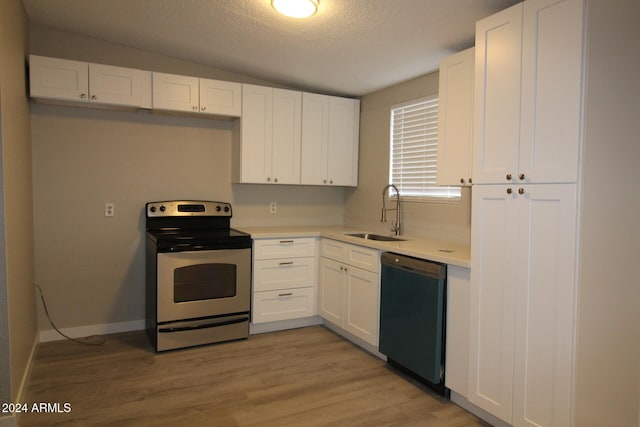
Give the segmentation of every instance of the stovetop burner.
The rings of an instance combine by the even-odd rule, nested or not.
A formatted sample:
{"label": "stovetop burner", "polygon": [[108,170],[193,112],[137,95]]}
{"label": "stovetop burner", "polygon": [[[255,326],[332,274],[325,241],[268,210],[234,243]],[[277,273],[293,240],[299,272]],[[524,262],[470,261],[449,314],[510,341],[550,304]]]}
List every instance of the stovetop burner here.
{"label": "stovetop burner", "polygon": [[232,209],[230,203],[211,201],[183,201],[173,201],[151,202],[146,204],[146,226],[148,238],[154,242],[157,252],[169,252],[220,249],[251,248],[251,236],[230,227],[230,220],[232,216]]}

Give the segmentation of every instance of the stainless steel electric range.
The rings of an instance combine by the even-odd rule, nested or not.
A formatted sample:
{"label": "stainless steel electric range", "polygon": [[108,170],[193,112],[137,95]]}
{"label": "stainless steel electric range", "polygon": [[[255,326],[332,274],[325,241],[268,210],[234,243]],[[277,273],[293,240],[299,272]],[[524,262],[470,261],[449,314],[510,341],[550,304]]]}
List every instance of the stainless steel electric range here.
{"label": "stainless steel electric range", "polygon": [[239,339],[248,338],[250,311],[251,263],[251,236],[229,227],[233,209],[229,203],[210,201],[181,201],[150,202],[146,204],[146,328],[156,351],[161,351]]}

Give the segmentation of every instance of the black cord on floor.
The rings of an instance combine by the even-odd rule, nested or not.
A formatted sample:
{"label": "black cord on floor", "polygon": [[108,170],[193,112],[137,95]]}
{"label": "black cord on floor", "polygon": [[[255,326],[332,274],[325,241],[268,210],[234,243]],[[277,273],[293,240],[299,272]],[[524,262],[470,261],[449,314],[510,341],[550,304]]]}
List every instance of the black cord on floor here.
{"label": "black cord on floor", "polygon": [[81,344],[86,345],[91,345],[95,346],[102,345],[107,341],[102,337],[94,335],[83,338],[78,339],[70,337],[61,331],[54,323],[49,313],[42,289],[41,288],[38,283],[34,282],[33,283],[37,289],[38,289],[45,313],[49,322],[54,329],[62,336],[68,340]]}

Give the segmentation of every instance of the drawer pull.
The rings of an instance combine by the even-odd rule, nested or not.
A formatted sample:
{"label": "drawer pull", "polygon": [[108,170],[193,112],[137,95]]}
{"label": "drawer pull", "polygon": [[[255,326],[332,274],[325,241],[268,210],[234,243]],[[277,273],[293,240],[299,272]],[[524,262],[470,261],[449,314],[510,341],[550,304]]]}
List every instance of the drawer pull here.
{"label": "drawer pull", "polygon": [[280,262],[279,265],[281,266],[288,265],[292,265],[293,263],[293,261],[288,261],[290,262]]}
{"label": "drawer pull", "polygon": [[281,240],[280,243],[283,244],[289,244],[294,243],[294,240]]}
{"label": "drawer pull", "polygon": [[291,292],[287,292],[289,293],[281,293],[277,295],[280,297],[291,296],[294,294]]}

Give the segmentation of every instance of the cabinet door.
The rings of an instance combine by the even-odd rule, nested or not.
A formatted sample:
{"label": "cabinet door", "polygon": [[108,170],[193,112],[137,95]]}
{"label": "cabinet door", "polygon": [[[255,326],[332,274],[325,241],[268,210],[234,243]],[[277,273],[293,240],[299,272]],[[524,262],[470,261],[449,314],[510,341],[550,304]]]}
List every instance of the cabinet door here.
{"label": "cabinet door", "polygon": [[345,274],[343,265],[335,261],[325,258],[321,258],[320,263],[319,292],[319,313],[321,317],[341,327],[344,325],[345,301]]}
{"label": "cabinet door", "polygon": [[89,64],[90,96],[90,101],[99,103],[129,106],[144,108],[151,108],[151,72],[128,68],[111,66],[99,64]]}
{"label": "cabinet door", "polygon": [[240,117],[242,109],[242,84],[208,79],[199,78],[199,90],[200,112],[207,114],[236,117]]}
{"label": "cabinet door", "polygon": [[571,413],[574,341],[575,262],[576,243],[576,186],[572,184],[522,186],[524,194],[517,196],[518,206],[518,224],[516,256],[517,274],[517,288],[515,326],[514,408],[513,423],[518,426],[571,426]]}
{"label": "cabinet door", "polygon": [[44,98],[75,101],[82,102],[88,102],[88,63],[68,60],[31,55],[29,60],[30,80],[30,95],[36,98],[40,97]]}
{"label": "cabinet door", "polygon": [[301,124],[302,92],[279,89],[273,89],[273,122],[272,129],[273,133],[272,140],[272,182],[282,184],[300,184],[300,169],[301,161],[300,157],[301,143]]}
{"label": "cabinet door", "polygon": [[517,190],[507,195],[507,187],[500,185],[474,185],[472,193],[471,278],[470,300],[469,365],[468,401],[507,422],[511,422],[512,414],[512,403],[514,356],[516,262],[514,256],[516,249],[516,200]]}
{"label": "cabinet door", "polygon": [[199,78],[193,77],[152,72],[153,84],[153,99],[152,104],[154,109],[159,109],[179,111],[195,112],[199,112]]}
{"label": "cabinet door", "polygon": [[522,74],[522,120],[521,124],[519,172],[525,175],[525,182],[539,183],[556,182],[576,182],[577,176],[581,124],[584,4],[583,0],[532,0],[524,2]]}
{"label": "cabinet door", "polygon": [[325,95],[307,93],[303,93],[302,120],[301,176],[301,184],[310,185],[327,185],[327,160],[329,120],[329,97]]}
{"label": "cabinet door", "polygon": [[445,58],[440,62],[439,77],[439,121],[438,134],[437,181],[438,185],[470,185],[473,131],[473,101],[474,61],[475,49],[471,48]]}
{"label": "cabinet door", "polygon": [[327,164],[327,176],[330,185],[351,186],[357,186],[358,172],[359,121],[359,101],[353,99],[329,97],[329,120]]}
{"label": "cabinet door", "polygon": [[379,335],[379,312],[380,278],[379,274],[346,265],[346,310],[344,328],[348,331],[372,345],[377,347]]}
{"label": "cabinet door", "polygon": [[242,97],[243,112],[241,122],[240,176],[240,182],[247,183],[271,183],[272,145],[272,120],[273,88],[244,84],[243,88]]}
{"label": "cabinet door", "polygon": [[473,178],[473,184],[494,183],[507,183],[506,175],[511,174],[514,178],[517,173],[518,151],[520,125],[521,42],[523,5],[520,3],[476,23],[476,30],[474,104]]}

